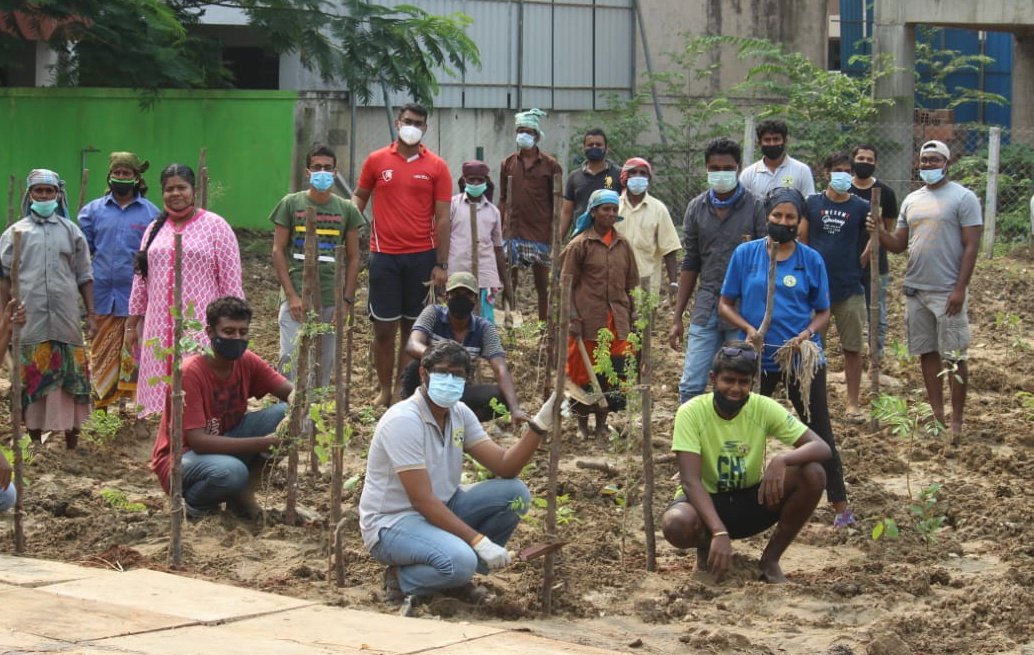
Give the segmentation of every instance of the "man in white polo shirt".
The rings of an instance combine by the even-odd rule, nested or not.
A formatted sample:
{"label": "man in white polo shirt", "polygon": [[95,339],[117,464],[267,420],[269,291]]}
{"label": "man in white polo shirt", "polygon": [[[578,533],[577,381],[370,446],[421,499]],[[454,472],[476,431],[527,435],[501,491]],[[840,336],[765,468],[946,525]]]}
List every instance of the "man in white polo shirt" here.
{"label": "man in white polo shirt", "polygon": [[760,122],[756,128],[757,142],[763,154],[762,159],[744,169],[739,178],[741,184],[756,197],[763,200],[772,189],[778,187],[786,187],[795,188],[806,198],[815,193],[812,171],[808,165],[789,156],[786,152],[786,147],[789,140],[787,124],[783,120],[767,119]]}

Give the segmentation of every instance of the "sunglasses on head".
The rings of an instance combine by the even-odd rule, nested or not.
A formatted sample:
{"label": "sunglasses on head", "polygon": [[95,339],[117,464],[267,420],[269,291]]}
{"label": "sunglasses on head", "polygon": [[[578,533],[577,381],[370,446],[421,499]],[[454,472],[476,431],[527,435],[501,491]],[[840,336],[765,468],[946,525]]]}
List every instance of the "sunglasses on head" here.
{"label": "sunglasses on head", "polygon": [[752,348],[743,348],[739,347],[723,346],[720,351],[727,357],[742,357],[749,360],[756,360],[758,355],[756,351]]}

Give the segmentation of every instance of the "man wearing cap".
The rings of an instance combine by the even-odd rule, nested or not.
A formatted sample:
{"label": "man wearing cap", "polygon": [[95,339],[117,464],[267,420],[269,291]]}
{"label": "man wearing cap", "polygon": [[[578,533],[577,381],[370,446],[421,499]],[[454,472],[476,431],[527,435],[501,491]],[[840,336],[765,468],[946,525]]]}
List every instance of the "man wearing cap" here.
{"label": "man wearing cap", "polygon": [[[903,289],[906,299],[906,331],[910,355],[919,355],[928,399],[936,419],[945,425],[942,376],[947,378],[951,394],[953,440],[957,443],[961,436],[968,377],[967,350],[971,338],[967,307],[967,288],[974,270],[983,228],[980,202],[973,192],[948,178],[950,150],[943,142],[934,140],[924,143],[919,152],[920,176],[925,185],[906,196],[901,205],[896,232],[880,231],[880,242],[891,253],[908,252]],[[944,376],[942,359],[947,360],[948,374]],[[869,217],[869,231],[876,229]]]}
{"label": "man wearing cap", "polygon": [[[474,273],[474,262],[476,258],[478,284],[480,288],[479,315],[494,324],[494,296],[502,287],[507,294],[505,279],[501,217],[498,209],[491,203],[492,191],[487,163],[475,160],[464,163],[459,184],[460,192],[452,198],[450,213],[451,217],[451,234],[449,268],[452,273],[461,272]],[[477,244],[473,243],[471,212],[474,207]]]}
{"label": "man wearing cap", "polygon": [[88,203],[79,211],[78,222],[92,257],[94,280],[94,298],[97,311],[97,335],[90,343],[90,365],[95,408],[101,408],[135,398],[138,363],[124,343],[135,260],[145,230],[161,211],[144,196],[147,188],[142,176],[149,165],[132,152],[112,152],[110,156],[107,183],[109,193]]}
{"label": "man wearing cap", "polygon": [[[517,151],[508,156],[502,163],[500,169],[500,210],[506,242],[507,261],[511,267],[511,305],[513,304],[518,283],[518,269],[531,267],[538,301],[538,320],[546,321],[548,294],[548,271],[551,264],[551,247],[552,243],[554,176],[562,174],[562,168],[555,158],[541,151],[538,145],[543,135],[540,123],[547,113],[535,108],[515,115]],[[512,190],[507,186],[508,178],[512,178]]]}
{"label": "man wearing cap", "polygon": [[472,358],[481,358],[490,364],[496,384],[475,385],[467,381],[463,391],[462,400],[481,421],[491,420],[496,413],[491,406],[493,398],[502,403],[509,409],[513,426],[529,420],[529,416],[523,411],[506,364],[505,354],[501,340],[494,324],[472,313],[478,294],[478,283],[470,272],[451,273],[446,285],[447,306],[431,305],[424,308],[414,325],[406,345],[406,352],[413,359],[404,370],[402,377],[402,398],[410,397],[420,384],[419,363],[430,346],[443,341],[453,341],[463,346]]}
{"label": "man wearing cap", "polygon": [[30,438],[40,442],[44,430],[64,432],[67,449],[77,447],[80,425],[89,416],[91,391],[86,355],[81,331],[78,298],[83,298],[90,338],[96,335],[96,316],[93,294],[93,275],[88,246],[80,228],[60,213],[65,201],[64,183],[56,172],[37,168],[28,175],[23,203],[23,218],[7,229],[0,238],[0,307],[6,307],[11,297],[11,274],[14,257],[13,236],[16,231],[21,235],[21,255],[18,273],[20,298],[25,306],[25,324],[20,328],[21,351],[12,355],[21,358],[23,416]]}
{"label": "man wearing cap", "polygon": [[673,295],[678,287],[677,253],[680,247],[678,235],[667,206],[649,194],[648,190],[652,177],[652,166],[644,158],[634,157],[624,163],[619,177],[624,190],[620,197],[618,213],[624,220],[615,224],[615,229],[628,240],[633,249],[640,278],[649,278],[648,291],[656,293],[665,278],[664,290],[667,295]]}

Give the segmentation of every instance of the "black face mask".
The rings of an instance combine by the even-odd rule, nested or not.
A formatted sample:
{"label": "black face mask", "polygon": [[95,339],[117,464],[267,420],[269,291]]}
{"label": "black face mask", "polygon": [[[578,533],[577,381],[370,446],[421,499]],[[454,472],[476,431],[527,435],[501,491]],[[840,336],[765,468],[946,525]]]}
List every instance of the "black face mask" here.
{"label": "black face mask", "polygon": [[785,144],[781,144],[779,145],[765,145],[761,146],[762,153],[768,160],[777,160],[782,156],[785,150]]}
{"label": "black face mask", "polygon": [[864,162],[854,162],[852,165],[852,169],[855,175],[860,179],[868,179],[874,174],[875,168],[875,164]]}
{"label": "black face mask", "polygon": [[109,187],[115,195],[123,196],[130,195],[135,192],[137,184],[135,180],[129,182],[115,181],[109,181]]}
{"label": "black face mask", "polygon": [[598,147],[592,147],[584,149],[584,153],[587,159],[591,161],[600,161],[604,159],[606,155],[606,149]]}
{"label": "black face mask", "polygon": [[731,400],[723,395],[715,389],[713,395],[713,403],[716,410],[720,415],[732,417],[736,415],[749,400],[749,393],[739,400]]}
{"label": "black face mask", "polygon": [[460,319],[465,319],[470,316],[474,308],[474,301],[465,295],[456,295],[449,298],[447,302],[447,307],[450,315]]}
{"label": "black face mask", "polygon": [[797,226],[789,226],[768,222],[768,234],[776,243],[786,243],[794,240],[797,233]]}
{"label": "black face mask", "polygon": [[247,339],[231,339],[219,337],[215,337],[212,341],[212,348],[214,353],[227,360],[234,361],[241,358],[247,349],[249,343]]}

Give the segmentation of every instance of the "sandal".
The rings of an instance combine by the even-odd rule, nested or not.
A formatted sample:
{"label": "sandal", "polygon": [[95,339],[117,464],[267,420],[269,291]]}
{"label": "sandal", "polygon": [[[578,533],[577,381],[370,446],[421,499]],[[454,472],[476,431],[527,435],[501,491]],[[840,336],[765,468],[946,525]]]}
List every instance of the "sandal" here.
{"label": "sandal", "polygon": [[853,410],[846,413],[844,417],[845,422],[852,424],[861,424],[865,423],[868,417],[867,417],[866,413],[860,410]]}
{"label": "sandal", "polygon": [[847,508],[842,512],[836,514],[833,524],[834,529],[838,529],[845,528],[856,523],[856,519],[851,509]]}

